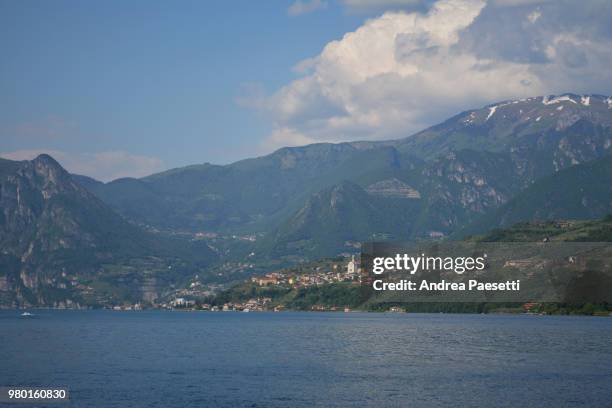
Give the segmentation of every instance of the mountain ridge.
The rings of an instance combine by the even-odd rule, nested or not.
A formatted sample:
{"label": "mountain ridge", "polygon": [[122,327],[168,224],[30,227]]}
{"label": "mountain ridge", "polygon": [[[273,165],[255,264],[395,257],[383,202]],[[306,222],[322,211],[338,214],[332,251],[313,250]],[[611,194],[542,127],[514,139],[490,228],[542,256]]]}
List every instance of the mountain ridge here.
{"label": "mountain ridge", "polygon": [[[345,142],[336,144],[320,143],[305,146],[281,148],[268,155],[243,160],[227,165],[202,164],[173,169],[139,179],[122,179],[103,184],[84,181],[91,190],[122,215],[140,224],[164,230],[264,235],[268,241],[302,210],[307,203],[320,192],[348,182],[363,188],[393,179],[419,192],[420,205],[408,207],[412,218],[400,217],[405,224],[400,237],[411,239],[450,235],[504,204],[538,180],[569,167],[599,159],[612,153],[612,98],[598,95],[563,94],[558,96],[543,96],[500,102],[460,113],[440,123],[408,137],[394,140]],[[353,234],[350,241],[379,232],[373,224],[368,233]],[[289,235],[280,235],[279,247],[297,247],[283,243]],[[387,234],[395,237],[394,227],[388,224]],[[311,235],[312,242],[323,242]],[[322,220],[330,217],[321,212]]]}
{"label": "mountain ridge", "polygon": [[[107,184],[124,179],[135,179],[139,180],[153,178],[169,173],[179,172],[187,169],[211,167],[223,167],[237,165],[278,154],[306,149],[321,146],[349,146],[357,150],[367,150],[375,146],[392,146],[401,145],[409,139],[442,127],[445,123],[458,119],[468,119],[471,114],[478,115],[481,120],[484,114],[486,123],[488,115],[486,113],[487,109],[503,107],[530,102],[539,102],[544,106],[553,105],[557,108],[571,103],[579,106],[588,107],[592,105],[591,98],[604,109],[612,111],[612,96],[597,94],[577,94],[569,93],[543,95],[518,99],[510,99],[493,103],[477,108],[465,110],[453,116],[446,120],[410,135],[401,138],[385,140],[361,140],[335,143],[331,142],[319,142],[306,145],[289,147],[282,147],[270,153],[259,156],[242,159],[225,165],[208,163],[186,165],[169,169],[138,178],[124,177],[106,182],[102,182],[90,176],[73,174],[77,177],[84,177],[103,184]],[[612,127],[612,118],[607,118],[606,125]],[[585,98],[589,98],[589,104],[584,102]],[[495,109],[495,113],[501,113],[499,112]]]}

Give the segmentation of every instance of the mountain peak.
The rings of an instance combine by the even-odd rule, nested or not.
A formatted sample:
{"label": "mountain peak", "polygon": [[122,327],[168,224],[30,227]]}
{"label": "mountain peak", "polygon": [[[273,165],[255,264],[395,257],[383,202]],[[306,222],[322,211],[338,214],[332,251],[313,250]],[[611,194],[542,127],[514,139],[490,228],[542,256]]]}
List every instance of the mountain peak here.
{"label": "mountain peak", "polygon": [[65,185],[71,187],[69,188],[74,189],[74,185],[68,172],[53,158],[47,154],[41,154],[31,161],[34,172],[42,176],[44,180],[46,180],[47,185],[55,185],[61,187]]}
{"label": "mountain peak", "polygon": [[522,122],[535,121],[539,122],[545,116],[557,116],[569,112],[575,115],[588,116],[611,123],[612,109],[612,97],[595,94],[580,95],[571,93],[563,93],[565,94],[540,96],[520,99],[503,101],[488,105],[482,108],[466,112],[460,116],[465,126],[483,124],[493,119],[503,118]]}
{"label": "mountain peak", "polygon": [[51,156],[49,154],[43,153],[42,153],[32,160],[34,163],[54,166],[61,167],[59,163]]}
{"label": "mountain peak", "polygon": [[[558,95],[550,95],[503,101],[485,106],[481,108],[463,112],[442,123],[404,139],[415,148],[426,146],[435,154],[449,141],[464,145],[468,143],[474,146],[486,144],[493,150],[504,145],[512,145],[521,137],[529,135],[542,135],[550,131],[564,131],[580,121],[586,121],[596,127],[612,128],[612,97],[598,94],[581,94],[565,93]],[[481,142],[476,142],[476,138],[482,138]]]}
{"label": "mountain peak", "polygon": [[43,171],[47,174],[64,175],[68,176],[68,172],[62,167],[60,163],[55,160],[54,158],[47,154],[40,154],[30,162],[36,167],[37,171]]}

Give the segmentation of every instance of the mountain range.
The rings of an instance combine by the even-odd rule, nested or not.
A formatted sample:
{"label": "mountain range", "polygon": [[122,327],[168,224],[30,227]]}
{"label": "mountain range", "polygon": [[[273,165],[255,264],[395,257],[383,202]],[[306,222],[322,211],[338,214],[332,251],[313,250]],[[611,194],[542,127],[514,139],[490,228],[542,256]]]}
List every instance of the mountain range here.
{"label": "mountain range", "polygon": [[[244,160],[228,165],[201,164],[174,169],[139,179],[125,178],[103,183],[85,176],[69,175],[47,155],[30,162],[0,161],[2,175],[0,203],[3,214],[1,239],[5,254],[0,293],[11,293],[29,286],[20,277],[25,269],[44,282],[44,268],[60,273],[63,267],[58,257],[70,248],[69,260],[82,253],[87,260],[76,263],[85,276],[108,276],[99,266],[108,262],[125,271],[126,260],[134,252],[140,260],[158,254],[161,248],[175,248],[165,254],[186,260],[181,273],[175,273],[163,283],[176,285],[191,273],[210,274],[221,264],[241,260],[249,253],[249,262],[262,265],[271,260],[291,262],[355,251],[358,241],[392,239],[434,239],[478,234],[497,227],[506,227],[518,221],[555,218],[599,218],[612,211],[612,158],[612,97],[567,94],[502,102],[461,113],[433,127],[398,140],[367,142],[329,143],[283,148],[266,156]],[[199,237],[229,237],[227,241],[211,241],[193,239]],[[46,189],[51,185],[62,193],[55,199]],[[47,249],[25,257],[30,247]],[[136,280],[143,280],[144,273],[135,272]],[[169,239],[181,234],[192,239]],[[159,281],[161,273],[148,273]],[[144,292],[134,290],[134,299]],[[42,302],[29,295],[32,303]]]}
{"label": "mountain range", "polygon": [[[486,214],[492,213],[537,181],[572,166],[610,155],[612,139],[612,99],[605,96],[567,94],[502,102],[478,109],[463,112],[442,123],[403,139],[389,141],[321,144],[281,149],[267,156],[240,161],[226,166],[206,164],[174,169],[140,179],[121,179],[105,184],[86,180],[84,185],[122,215],[139,223],[162,229],[257,234],[266,235],[259,249],[277,255],[292,253],[292,248],[318,255],[335,253],[345,241],[359,241],[381,236],[398,239],[424,238],[451,234]],[[591,216],[598,217],[612,210],[609,205],[591,209]],[[585,214],[575,209],[563,215],[581,217]],[[377,192],[381,184],[387,186],[388,195]],[[412,196],[400,194],[403,188],[414,192]],[[341,206],[336,205],[340,197],[344,201]],[[323,224],[328,232],[321,234]]]}
{"label": "mountain range", "polygon": [[127,300],[154,299],[170,285],[179,282],[186,276],[190,277],[213,260],[212,252],[207,246],[190,242],[184,242],[147,232],[126,220],[81,185],[50,156],[41,154],[35,160],[18,162],[0,159],[0,243],[2,250],[0,257],[0,305],[43,305],[59,307],[77,307],[81,305],[106,304]]}

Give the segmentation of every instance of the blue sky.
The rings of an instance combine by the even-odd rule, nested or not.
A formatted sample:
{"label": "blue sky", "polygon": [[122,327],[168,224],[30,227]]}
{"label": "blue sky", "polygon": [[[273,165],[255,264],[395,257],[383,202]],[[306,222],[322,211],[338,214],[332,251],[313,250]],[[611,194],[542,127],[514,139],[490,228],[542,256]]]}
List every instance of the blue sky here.
{"label": "blue sky", "polygon": [[257,112],[236,104],[235,99],[249,83],[274,90],[294,78],[291,67],[305,57],[316,55],[325,43],[358,26],[363,20],[363,15],[348,15],[339,7],[330,6],[323,12],[296,17],[288,16],[289,1],[182,1],[178,2],[120,1],[91,2],[73,1],[0,1],[0,45],[4,56],[0,65],[0,111],[1,151],[49,149],[70,152],[97,152],[124,151],[133,154],[160,158],[166,167],[205,162],[224,163],[262,153],[261,140],[271,131],[271,124]]}
{"label": "blue sky", "polygon": [[107,180],[122,176],[140,176],[168,168],[202,162],[224,163],[267,153],[281,146],[315,142],[402,137],[462,110],[501,99],[567,91],[602,93],[612,92],[609,70],[610,52],[610,4],[594,0],[577,10],[576,3],[522,0],[442,0],[438,1],[400,0],[373,0],[233,1],[0,1],[0,107],[0,155],[17,160],[47,150],[70,170]]}

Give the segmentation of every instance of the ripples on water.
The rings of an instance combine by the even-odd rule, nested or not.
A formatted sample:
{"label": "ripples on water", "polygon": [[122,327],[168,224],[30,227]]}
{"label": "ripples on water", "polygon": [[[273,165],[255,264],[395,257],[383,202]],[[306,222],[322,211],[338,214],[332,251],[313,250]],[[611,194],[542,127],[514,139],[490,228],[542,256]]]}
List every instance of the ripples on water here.
{"label": "ripples on water", "polygon": [[392,407],[506,407],[612,406],[612,318],[471,315],[299,313],[249,313],[65,311],[39,311],[36,319],[21,319],[16,311],[2,311],[0,315],[0,385],[43,386],[66,386],[71,392],[71,407],[241,407],[341,406]]}

